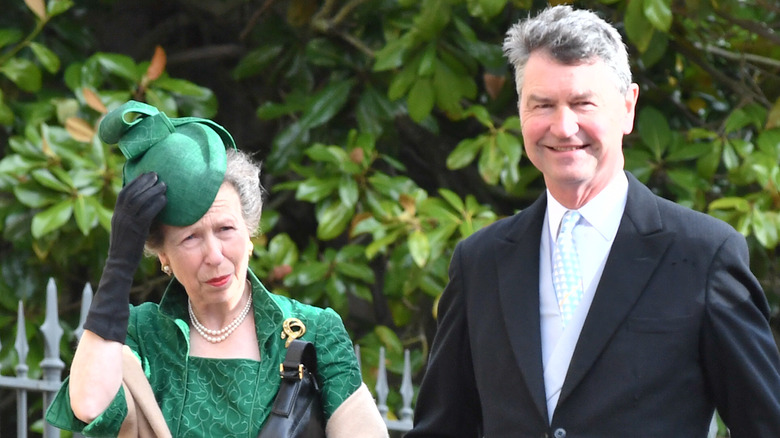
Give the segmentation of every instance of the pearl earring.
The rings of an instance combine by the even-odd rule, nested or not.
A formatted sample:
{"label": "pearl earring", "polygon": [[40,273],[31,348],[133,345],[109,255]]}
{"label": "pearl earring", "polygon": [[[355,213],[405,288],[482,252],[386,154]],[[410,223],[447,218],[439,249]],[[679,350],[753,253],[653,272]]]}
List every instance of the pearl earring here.
{"label": "pearl earring", "polygon": [[169,276],[173,275],[172,274],[172,272],[170,266],[166,264],[167,265],[163,265],[161,269],[162,271],[163,272]]}

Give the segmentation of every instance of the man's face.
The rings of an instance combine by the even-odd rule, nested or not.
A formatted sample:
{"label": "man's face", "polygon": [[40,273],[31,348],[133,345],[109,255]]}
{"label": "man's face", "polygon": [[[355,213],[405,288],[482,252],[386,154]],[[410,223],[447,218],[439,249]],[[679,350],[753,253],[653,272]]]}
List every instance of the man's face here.
{"label": "man's face", "polygon": [[566,204],[566,199],[574,200],[576,205],[566,205],[570,208],[577,208],[599,193],[615,175],[623,170],[622,137],[632,131],[638,86],[633,83],[625,95],[620,93],[615,83],[614,76],[602,60],[574,65],[560,64],[547,54],[536,52],[531,55],[525,69],[519,108],[526,153],[533,164],[543,173],[547,187],[558,200]]}

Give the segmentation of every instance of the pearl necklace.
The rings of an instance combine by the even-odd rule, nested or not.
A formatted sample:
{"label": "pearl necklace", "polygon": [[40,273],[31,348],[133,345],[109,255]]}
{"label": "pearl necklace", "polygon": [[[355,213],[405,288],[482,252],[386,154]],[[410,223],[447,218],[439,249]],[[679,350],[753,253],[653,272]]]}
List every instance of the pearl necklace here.
{"label": "pearl necklace", "polygon": [[227,326],[218,330],[212,330],[205,327],[197,318],[193,310],[190,300],[188,298],[188,309],[191,320],[194,327],[201,337],[211,343],[218,343],[223,341],[233,333],[244,320],[252,307],[252,297],[251,290],[246,304],[239,315]]}

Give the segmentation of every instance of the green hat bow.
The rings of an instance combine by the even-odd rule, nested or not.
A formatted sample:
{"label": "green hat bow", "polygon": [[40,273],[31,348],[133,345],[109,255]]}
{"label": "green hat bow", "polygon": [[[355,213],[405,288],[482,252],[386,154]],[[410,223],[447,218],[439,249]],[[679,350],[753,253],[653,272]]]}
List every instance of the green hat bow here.
{"label": "green hat bow", "polygon": [[123,186],[143,173],[155,172],[166,185],[168,202],[157,218],[162,223],[175,226],[186,226],[195,223],[208,211],[223,181],[226,168],[226,147],[236,148],[235,142],[227,130],[211,120],[194,117],[170,118],[151,105],[131,100],[108,113],[99,125],[99,136],[106,144],[117,144],[127,160],[123,170]]}

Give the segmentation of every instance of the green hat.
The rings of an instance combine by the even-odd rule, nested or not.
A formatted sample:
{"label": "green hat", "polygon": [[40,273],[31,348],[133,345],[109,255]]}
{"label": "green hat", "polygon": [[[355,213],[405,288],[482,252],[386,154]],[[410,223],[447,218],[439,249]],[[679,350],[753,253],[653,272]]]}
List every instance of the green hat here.
{"label": "green hat", "polygon": [[236,148],[233,138],[223,127],[210,120],[195,117],[169,118],[156,108],[147,104],[131,100],[108,113],[99,125],[99,136],[106,144],[117,144],[127,160],[123,170],[123,186],[143,173],[156,172],[158,176],[167,186],[167,204],[157,217],[162,223],[175,226],[186,226],[197,222],[210,208],[223,181],[226,168],[226,147]]}

